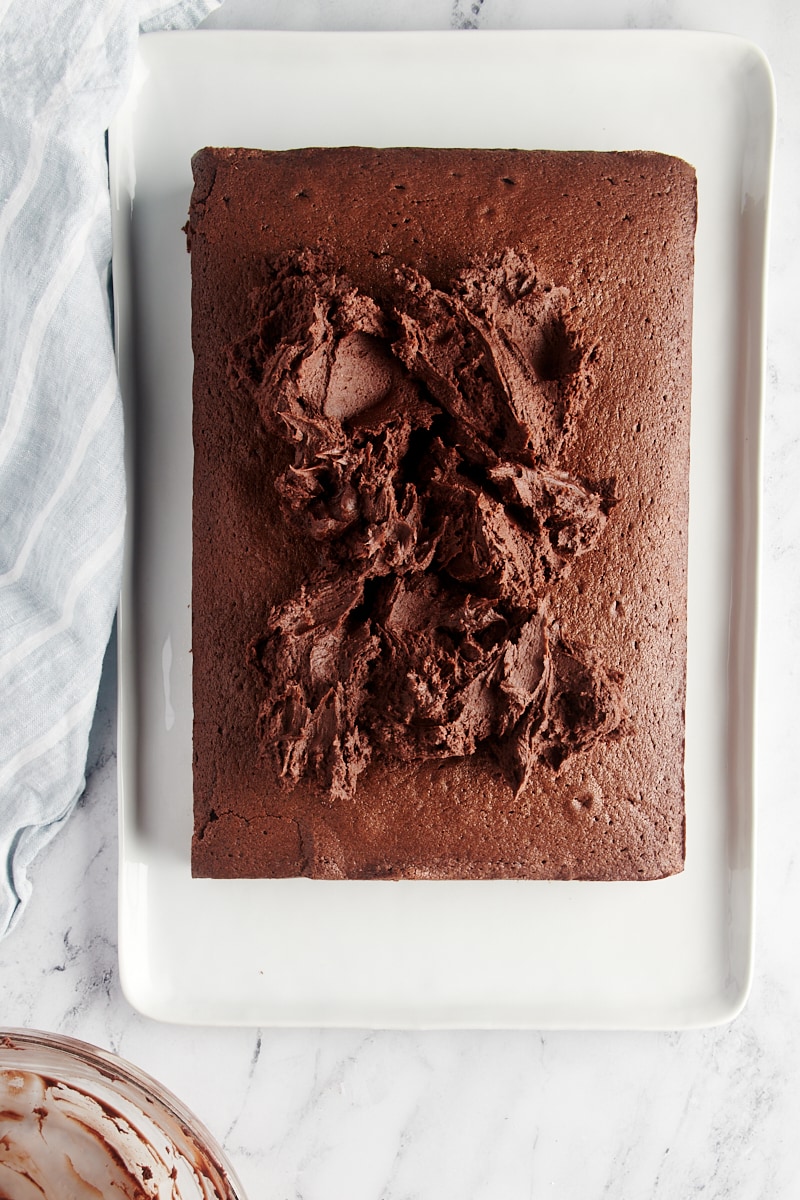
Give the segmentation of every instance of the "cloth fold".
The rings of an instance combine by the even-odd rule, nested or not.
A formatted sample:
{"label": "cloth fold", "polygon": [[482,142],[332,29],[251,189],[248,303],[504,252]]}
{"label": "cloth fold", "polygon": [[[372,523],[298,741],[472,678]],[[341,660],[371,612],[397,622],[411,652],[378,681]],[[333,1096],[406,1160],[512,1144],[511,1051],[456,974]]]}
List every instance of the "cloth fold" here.
{"label": "cloth fold", "polygon": [[138,0],[0,0],[0,328],[4,332],[0,360],[0,862],[0,937],[14,925],[30,892],[29,864],[67,818],[83,790],[87,748],[103,659],[119,595],[125,520],[122,410],[114,359],[110,294],[111,226],[105,132],[128,87],[139,32],[193,27],[217,6],[218,0]]}

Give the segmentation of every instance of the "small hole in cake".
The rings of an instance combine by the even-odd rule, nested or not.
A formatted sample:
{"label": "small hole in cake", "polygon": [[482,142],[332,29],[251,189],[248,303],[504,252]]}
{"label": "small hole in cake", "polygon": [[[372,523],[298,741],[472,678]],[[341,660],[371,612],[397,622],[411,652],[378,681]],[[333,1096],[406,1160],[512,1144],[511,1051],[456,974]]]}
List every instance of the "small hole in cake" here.
{"label": "small hole in cake", "polygon": [[403,191],[407,189],[406,188],[404,184],[400,183],[397,183],[393,185],[395,190],[399,190]]}
{"label": "small hole in cake", "polygon": [[501,182],[507,185],[514,186],[516,182],[513,178],[505,176],[506,177],[501,177]]}
{"label": "small hole in cake", "polygon": [[594,791],[588,790],[574,795],[570,802],[570,806],[575,814],[579,816],[586,816],[591,817],[596,821],[598,813],[602,807],[602,801],[599,795]]}

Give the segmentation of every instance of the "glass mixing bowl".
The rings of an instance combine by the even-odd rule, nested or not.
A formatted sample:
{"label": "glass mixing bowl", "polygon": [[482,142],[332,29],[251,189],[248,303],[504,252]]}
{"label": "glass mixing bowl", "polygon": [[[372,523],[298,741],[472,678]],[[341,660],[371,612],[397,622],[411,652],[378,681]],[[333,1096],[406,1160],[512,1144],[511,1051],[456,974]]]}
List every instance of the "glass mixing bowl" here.
{"label": "glass mixing bowl", "polygon": [[67,1037],[35,1031],[0,1028],[0,1196],[13,1200],[81,1200],[85,1197],[110,1196],[140,1200],[245,1200],[245,1195],[225,1157],[207,1130],[176,1098],[150,1076],[111,1053]]}

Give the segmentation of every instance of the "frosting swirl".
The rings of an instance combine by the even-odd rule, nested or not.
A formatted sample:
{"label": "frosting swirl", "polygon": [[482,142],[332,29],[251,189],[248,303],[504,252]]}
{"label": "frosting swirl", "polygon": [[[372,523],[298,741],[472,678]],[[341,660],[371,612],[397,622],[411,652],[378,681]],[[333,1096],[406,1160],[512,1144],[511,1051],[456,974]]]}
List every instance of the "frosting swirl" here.
{"label": "frosting swirl", "polygon": [[319,254],[304,251],[275,264],[269,283],[253,295],[254,329],[230,354],[230,381],[254,396],[266,428],[293,449],[293,460],[275,483],[287,519],[318,548],[319,567],[294,596],[276,606],[249,648],[249,660],[264,678],[266,692],[257,723],[262,746],[289,784],[312,778],[332,802],[352,796],[359,776],[374,754],[405,762],[468,755],[484,749],[493,755],[516,792],[524,788],[536,761],[557,769],[565,758],[598,738],[618,735],[625,717],[621,675],[603,666],[592,649],[571,643],[553,613],[550,592],[576,557],[593,549],[616,502],[613,481],[589,481],[568,475],[558,464],[568,423],[582,401],[591,359],[570,328],[568,295],[541,282],[528,255],[509,250],[499,258],[472,264],[445,292],[410,267],[396,272],[387,299],[367,297]]}

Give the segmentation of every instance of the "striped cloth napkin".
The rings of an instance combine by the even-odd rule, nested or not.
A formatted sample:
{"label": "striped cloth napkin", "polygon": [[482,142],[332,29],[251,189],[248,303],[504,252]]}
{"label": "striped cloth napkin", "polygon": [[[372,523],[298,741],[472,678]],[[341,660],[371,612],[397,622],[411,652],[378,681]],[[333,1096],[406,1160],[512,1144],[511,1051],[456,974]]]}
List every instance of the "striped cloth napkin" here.
{"label": "striped cloth napkin", "polygon": [[0,937],[12,926],[30,892],[28,864],[67,818],[83,789],[88,741],[103,660],[118,599],[125,515],[122,414],[113,352],[110,297],[110,208],[104,133],[127,88],[138,32],[193,26],[217,6],[217,0],[190,0],[169,4],[149,0],[0,0],[0,538],[0,853],[6,865],[0,888]]}

